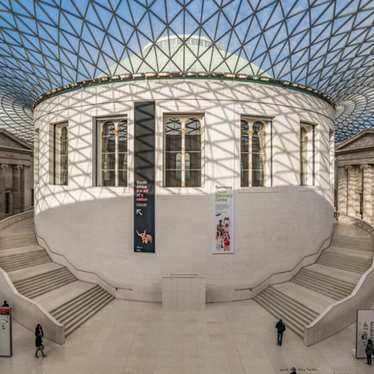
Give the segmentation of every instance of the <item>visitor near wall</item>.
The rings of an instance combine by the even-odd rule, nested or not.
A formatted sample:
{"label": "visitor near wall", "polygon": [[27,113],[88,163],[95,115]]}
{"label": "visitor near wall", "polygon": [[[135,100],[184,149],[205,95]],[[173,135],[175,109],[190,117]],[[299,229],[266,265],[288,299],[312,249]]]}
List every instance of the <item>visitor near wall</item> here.
{"label": "visitor near wall", "polygon": [[374,350],[373,343],[371,339],[369,339],[366,347],[365,351],[367,358],[367,363],[368,365],[372,365],[372,355],[374,354]]}

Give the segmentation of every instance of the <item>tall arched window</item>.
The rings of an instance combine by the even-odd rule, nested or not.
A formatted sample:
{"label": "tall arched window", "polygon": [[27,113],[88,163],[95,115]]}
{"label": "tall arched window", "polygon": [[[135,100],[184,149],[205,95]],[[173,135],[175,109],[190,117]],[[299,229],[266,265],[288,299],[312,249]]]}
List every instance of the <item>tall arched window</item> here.
{"label": "tall arched window", "polygon": [[63,126],[61,129],[60,138],[60,145],[61,143],[60,152],[60,165],[61,163],[60,172],[60,176],[61,184],[66,185],[68,184],[68,131],[67,126]]}
{"label": "tall arched window", "polygon": [[112,118],[114,119],[97,120],[98,137],[97,168],[97,184],[104,186],[112,186],[116,187],[121,186],[127,186],[127,121],[122,118]]}
{"label": "tall arched window", "polygon": [[313,125],[302,123],[300,127],[300,185],[314,185],[315,173],[315,126]]}
{"label": "tall arched window", "polygon": [[164,120],[165,131],[164,154],[164,161],[165,187],[201,187],[201,181],[201,118],[196,116],[182,115],[177,116],[166,116]]}
{"label": "tall arched window", "polygon": [[60,123],[58,124],[51,125],[50,132],[51,147],[50,156],[50,183],[58,185],[68,185],[68,123]]}
{"label": "tall arched window", "polygon": [[265,142],[264,125],[262,122],[256,122],[253,124],[252,139],[252,186],[264,186],[264,156],[265,152],[264,150],[265,146]]}
{"label": "tall arched window", "polygon": [[266,156],[266,128],[271,126],[271,124],[261,120],[243,118],[241,121],[241,133],[240,152],[241,156],[240,160],[241,172],[241,187],[261,186],[265,186]]}

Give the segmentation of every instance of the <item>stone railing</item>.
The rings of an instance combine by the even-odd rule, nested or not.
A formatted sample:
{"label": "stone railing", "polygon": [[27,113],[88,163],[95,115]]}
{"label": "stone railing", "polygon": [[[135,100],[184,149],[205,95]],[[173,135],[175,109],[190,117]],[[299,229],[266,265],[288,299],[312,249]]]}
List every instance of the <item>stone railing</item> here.
{"label": "stone railing", "polygon": [[310,254],[304,256],[290,269],[270,274],[267,277],[256,284],[250,287],[238,288],[234,289],[235,295],[233,296],[233,300],[243,299],[241,300],[252,298],[260,292],[269,286],[282,283],[287,282],[292,278],[304,267],[314,264],[321,254],[326,249],[330,246],[333,237],[334,229],[332,229],[331,234],[326,238],[322,240],[317,250]]}
{"label": "stone railing", "polygon": [[2,230],[9,226],[13,224],[21,221],[25,219],[33,217],[33,213],[34,211],[33,209],[29,209],[24,211],[7,217],[1,220],[0,221],[0,230]]}

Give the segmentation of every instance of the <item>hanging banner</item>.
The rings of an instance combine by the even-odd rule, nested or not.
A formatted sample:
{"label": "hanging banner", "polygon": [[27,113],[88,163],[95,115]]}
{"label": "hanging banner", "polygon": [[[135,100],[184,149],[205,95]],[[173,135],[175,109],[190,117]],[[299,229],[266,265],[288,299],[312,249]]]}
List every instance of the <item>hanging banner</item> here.
{"label": "hanging banner", "polygon": [[12,357],[12,328],[11,311],[9,307],[0,307],[0,357]]}
{"label": "hanging banner", "polygon": [[358,310],[356,320],[356,358],[366,358],[365,350],[367,345],[368,339],[370,339],[374,342],[374,308],[369,310]]}
{"label": "hanging banner", "polygon": [[234,253],[233,242],[233,192],[232,187],[220,187],[216,186],[215,199],[215,243],[213,251],[215,253]]}
{"label": "hanging banner", "polygon": [[147,252],[151,253],[155,252],[155,199],[154,195],[155,187],[155,102],[135,102],[134,113],[134,235],[134,252]]}

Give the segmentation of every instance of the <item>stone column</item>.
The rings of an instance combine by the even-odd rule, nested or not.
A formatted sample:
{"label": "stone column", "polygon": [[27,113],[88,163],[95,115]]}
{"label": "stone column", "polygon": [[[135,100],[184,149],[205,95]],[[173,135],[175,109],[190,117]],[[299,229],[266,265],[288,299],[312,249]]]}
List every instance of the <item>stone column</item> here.
{"label": "stone column", "polygon": [[359,200],[357,195],[358,175],[357,170],[359,170],[360,169],[356,166],[349,166],[347,169],[348,184],[347,188],[348,190],[347,215],[356,217],[356,211],[360,212],[359,211]]}
{"label": "stone column", "polygon": [[363,177],[363,219],[371,224],[374,224],[374,208],[373,204],[374,188],[373,184],[374,182],[374,170],[373,165],[362,165],[361,167],[364,174]]}
{"label": "stone column", "polygon": [[0,167],[0,216],[3,217],[5,213],[5,194],[4,196],[5,190],[5,168],[8,166],[4,164],[1,164]]}
{"label": "stone column", "polygon": [[14,214],[19,212],[19,179],[18,166],[16,165],[12,165],[12,196],[11,209],[11,213]]}
{"label": "stone column", "polygon": [[346,168],[342,167],[339,167],[337,171],[337,209],[340,214],[346,215],[347,213],[347,172]]}
{"label": "stone column", "polygon": [[18,165],[17,167],[18,189],[17,187],[18,193],[18,209],[21,213],[24,209],[24,166],[22,165]]}

